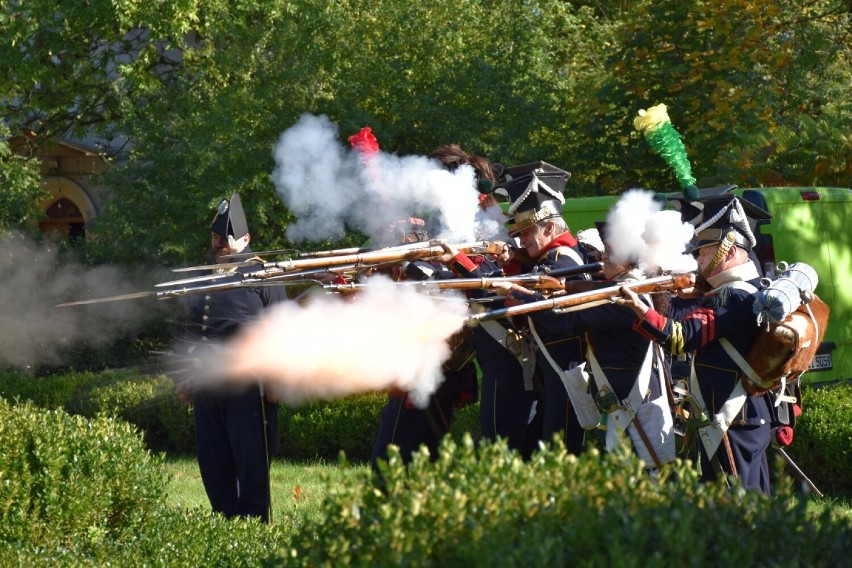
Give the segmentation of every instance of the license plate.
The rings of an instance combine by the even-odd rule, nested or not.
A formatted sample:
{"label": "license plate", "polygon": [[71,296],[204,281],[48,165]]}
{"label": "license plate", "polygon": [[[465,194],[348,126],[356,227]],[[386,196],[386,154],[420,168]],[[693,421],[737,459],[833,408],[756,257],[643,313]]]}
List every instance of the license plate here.
{"label": "license plate", "polygon": [[817,354],[812,361],[807,370],[823,370],[832,369],[832,355],[829,353],[825,353],[823,354]]}

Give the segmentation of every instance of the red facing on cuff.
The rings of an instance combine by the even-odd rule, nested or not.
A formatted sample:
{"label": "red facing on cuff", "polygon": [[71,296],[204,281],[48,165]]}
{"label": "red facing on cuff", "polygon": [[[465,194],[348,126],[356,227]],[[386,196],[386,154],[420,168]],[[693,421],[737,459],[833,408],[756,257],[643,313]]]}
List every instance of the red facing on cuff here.
{"label": "red facing on cuff", "polygon": [[472,261],[465,253],[459,252],[453,258],[453,263],[457,263],[469,272],[473,271],[477,268],[477,264]]}
{"label": "red facing on cuff", "polygon": [[[652,333],[648,330],[648,326],[652,327],[662,332],[666,323],[666,318],[651,308],[642,316],[640,316],[633,322],[632,329],[647,339],[653,341],[655,338]],[[649,325],[642,325],[646,323]]]}
{"label": "red facing on cuff", "polygon": [[667,318],[654,310],[655,309],[649,309],[644,315],[638,319],[638,323],[641,323],[643,320],[655,328],[661,331],[663,330],[667,321]]}

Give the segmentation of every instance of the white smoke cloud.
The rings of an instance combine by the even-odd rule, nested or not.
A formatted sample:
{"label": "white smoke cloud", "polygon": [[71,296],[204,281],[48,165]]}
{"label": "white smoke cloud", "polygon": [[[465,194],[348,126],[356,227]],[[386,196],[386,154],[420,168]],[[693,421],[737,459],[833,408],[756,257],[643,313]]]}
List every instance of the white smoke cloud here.
{"label": "white smoke cloud", "polygon": [[510,240],[506,226],[506,216],[501,207],[495,204],[484,210],[478,209],[475,220],[475,229],[477,234],[477,238],[485,240],[508,242]]}
{"label": "white smoke cloud", "polygon": [[686,272],[695,270],[697,266],[695,259],[690,255],[684,253],[687,245],[693,235],[693,229],[691,225],[682,221],[678,211],[663,211],[661,203],[655,200],[652,192],[633,188],[624,193],[617,203],[611,208],[607,216],[607,242],[611,259],[618,264],[626,264],[637,261],[640,267],[648,274],[661,270],[667,272]]}
{"label": "white smoke cloud", "polygon": [[60,255],[58,247],[52,243],[36,244],[15,233],[3,233],[0,237],[0,303],[4,307],[0,311],[0,365],[25,370],[41,365],[62,363],[72,346],[100,346],[115,340],[123,333],[131,333],[141,328],[144,323],[163,313],[157,305],[167,303],[142,300],[57,308],[58,303],[108,296],[144,290],[154,275],[141,273],[137,274],[112,266],[86,267],[67,255]]}
{"label": "white smoke cloud", "polygon": [[664,210],[653,213],[646,223],[645,230],[641,236],[646,245],[645,253],[642,258],[647,270],[652,273],[658,269],[667,272],[691,272],[697,269],[696,259],[690,255],[684,253],[686,246],[693,237],[693,226],[683,221],[679,212],[671,210]]}
{"label": "white smoke cloud", "polygon": [[461,328],[468,311],[464,299],[458,292],[435,297],[398,285],[381,275],[370,278],[372,283],[355,296],[325,295],[314,297],[305,305],[286,303],[269,308],[257,321],[243,327],[238,336],[204,364],[202,368],[219,370],[216,376],[207,376],[208,381],[241,379],[251,381],[261,376],[271,393],[290,404],[312,399],[329,399],[357,393],[397,388],[408,392],[416,405],[424,407],[443,379],[441,364],[451,355],[447,339]]}
{"label": "white smoke cloud", "polygon": [[287,237],[294,241],[331,239],[342,236],[346,225],[378,240],[393,221],[431,212],[439,217],[440,232],[429,236],[458,242],[476,240],[475,217],[479,209],[473,168],[464,166],[451,173],[442,168],[438,162],[423,156],[398,156],[381,152],[365,157],[341,144],[337,127],[326,117],[304,114],[296,124],[281,135],[273,151],[276,164],[272,177],[277,191],[298,221],[288,227]]}

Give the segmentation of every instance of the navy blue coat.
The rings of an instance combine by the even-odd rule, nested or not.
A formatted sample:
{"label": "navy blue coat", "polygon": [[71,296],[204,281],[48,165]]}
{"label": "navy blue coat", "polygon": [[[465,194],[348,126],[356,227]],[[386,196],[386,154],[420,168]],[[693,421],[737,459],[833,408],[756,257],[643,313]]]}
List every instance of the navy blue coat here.
{"label": "navy blue coat", "polygon": [[[580,426],[561,379],[542,353],[538,353],[537,364],[543,386],[543,396],[538,400],[543,407],[541,439],[548,443],[556,433],[561,435],[569,452],[577,454],[582,450],[585,437],[584,431]],[[530,317],[542,342],[561,369],[566,370],[573,368],[584,361],[585,341],[582,333],[563,333],[547,326],[547,316],[542,311],[531,313]],[[578,266],[583,263],[581,250],[570,232],[566,232],[554,239],[539,259],[531,272],[545,274],[553,270]],[[526,303],[544,299],[542,295],[537,293],[530,295],[513,291],[507,297],[506,305]],[[573,255],[565,253],[563,247],[572,249],[580,261]]]}
{"label": "navy blue coat", "polygon": [[[266,523],[269,519],[270,501],[268,471],[269,455],[278,449],[278,405],[265,400],[258,384],[221,388],[197,388],[193,394],[197,454],[201,476],[213,510],[227,516],[258,517]],[[257,317],[263,309],[286,298],[283,288],[272,287],[237,288],[184,296],[184,315],[175,344],[176,353],[191,356],[209,348],[210,344],[229,339],[244,325]]]}
{"label": "navy blue coat", "polygon": [[[704,295],[698,303],[673,300],[671,317],[666,317],[652,310],[635,323],[635,329],[650,339],[660,342],[674,355],[694,351],[694,366],[701,394],[709,412],[716,413],[727,400],[743,373],[725,351],[718,339],[725,338],[745,357],[755,341],[759,331],[752,308],[755,297],[753,293],[735,286],[723,285]],[[735,469],[745,487],[769,492],[768,466],[765,452],[769,445],[771,414],[764,397],[748,397],[738,417],[727,431],[734,460],[732,464],[723,445],[715,452],[722,470],[731,474]],[[715,479],[716,475],[709,456],[701,449],[702,478]],[[758,286],[758,280],[752,280],[751,285]]]}

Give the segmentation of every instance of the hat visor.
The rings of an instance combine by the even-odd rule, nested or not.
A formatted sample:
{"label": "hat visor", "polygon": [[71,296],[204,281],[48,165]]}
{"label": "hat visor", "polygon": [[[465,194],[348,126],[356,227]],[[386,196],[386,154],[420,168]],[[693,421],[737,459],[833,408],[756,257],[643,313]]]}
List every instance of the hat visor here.
{"label": "hat visor", "polygon": [[525,229],[544,220],[562,217],[547,206],[537,210],[529,210],[517,212],[514,216],[510,218],[506,224],[509,236],[513,237]]}
{"label": "hat visor", "polygon": [[731,227],[726,229],[708,229],[699,233],[687,246],[687,252],[692,253],[703,247],[721,244],[729,233],[733,232],[734,236],[734,244],[739,247],[747,250],[751,248],[750,244],[746,236]]}

